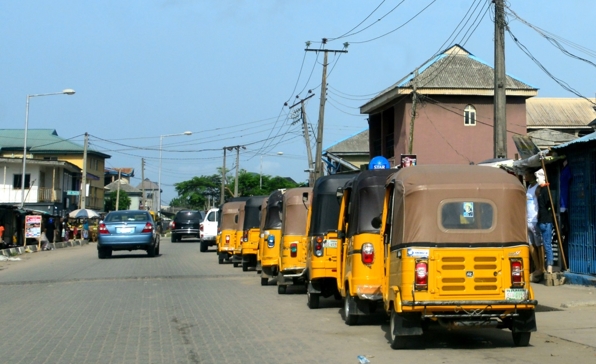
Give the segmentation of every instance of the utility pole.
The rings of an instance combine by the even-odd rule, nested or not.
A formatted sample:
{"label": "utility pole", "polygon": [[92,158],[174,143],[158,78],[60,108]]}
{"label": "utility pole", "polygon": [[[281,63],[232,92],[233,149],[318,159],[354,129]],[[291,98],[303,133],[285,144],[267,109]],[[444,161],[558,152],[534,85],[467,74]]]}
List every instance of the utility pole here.
{"label": "utility pole", "polygon": [[118,182],[117,189],[116,202],[115,207],[116,211],[119,211],[119,199],[120,189],[121,179],[120,181],[121,175],[121,168],[119,168],[118,171]]}
{"label": "utility pole", "polygon": [[145,191],[145,187],[144,180],[145,182],[144,176],[144,172],[145,162],[143,157],[142,159],[142,181],[141,185],[142,189],[142,200],[143,210],[147,210],[146,203]]}
{"label": "utility pole", "polygon": [[84,140],[83,163],[83,170],[81,184],[82,184],[81,189],[80,200],[80,208],[85,210],[86,206],[86,192],[87,190],[86,185],[87,163],[88,136],[88,132],[85,132],[84,136]]}
{"label": "utility pole", "polygon": [[[324,116],[326,97],[327,76],[328,54],[329,52],[340,53],[348,53],[346,49],[349,43],[344,43],[344,50],[315,49],[309,49],[310,42],[307,42],[307,47],[304,51],[324,52],[324,56],[322,77],[321,90],[319,114],[318,129],[316,139],[316,148],[315,163],[314,180],[315,180],[323,175],[322,152],[322,147],[324,124]],[[324,46],[327,42],[327,39],[323,38],[322,43]]]}
{"label": "utility pole", "polygon": [[507,132],[506,109],[506,84],[504,30],[505,24],[503,0],[494,0],[495,6],[495,32],[494,55],[495,60],[494,77],[494,158],[507,158]]}
{"label": "utility pole", "polygon": [[225,190],[226,170],[226,147],[224,147],[223,149],[224,155],[223,153],[223,158],[222,177],[222,183],[220,197],[220,204],[223,204],[225,200]]}
{"label": "utility pole", "polygon": [[238,197],[238,182],[239,164],[239,154],[240,146],[236,146],[235,148],[237,152],[236,159],[236,163],[235,180],[234,197]]}
{"label": "utility pole", "polygon": [[413,154],[414,129],[415,119],[416,119],[417,105],[417,83],[418,69],[416,69],[412,83],[413,90],[412,95],[412,108],[411,113],[410,130],[409,137],[408,154]]}
{"label": "utility pole", "polygon": [[[304,102],[314,96],[316,95],[314,93],[309,96],[301,100],[289,107],[291,109],[295,107],[296,105],[301,104],[301,116],[303,128],[303,132],[305,140],[306,145],[308,162],[309,182],[310,187],[314,186],[314,179],[312,155],[312,150],[310,144],[310,140],[307,120],[306,117]],[[309,89],[309,93],[311,92]]]}

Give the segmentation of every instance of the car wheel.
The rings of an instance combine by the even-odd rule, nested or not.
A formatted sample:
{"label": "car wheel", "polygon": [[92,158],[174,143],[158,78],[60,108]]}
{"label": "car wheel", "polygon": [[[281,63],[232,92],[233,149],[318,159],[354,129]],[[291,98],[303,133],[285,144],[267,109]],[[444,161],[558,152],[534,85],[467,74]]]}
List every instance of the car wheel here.
{"label": "car wheel", "polygon": [[154,245],[155,246],[150,246],[147,250],[147,252],[150,258],[151,257],[155,257],[156,255],[156,246]]}
{"label": "car wheel", "polygon": [[242,264],[242,271],[244,272],[248,271],[249,263],[248,261],[243,261]]}
{"label": "car wheel", "polygon": [[287,286],[285,285],[278,285],[278,294],[285,294],[287,290]]}
{"label": "car wheel", "polygon": [[529,344],[531,336],[531,332],[513,332],[512,335],[514,343],[514,346],[519,347],[527,347]]}
{"label": "car wheel", "polygon": [[344,320],[347,326],[353,326],[357,324],[358,320],[358,316],[351,312],[350,307],[350,306],[354,306],[355,302],[355,298],[351,296],[346,292],[347,294],[344,300]]}
{"label": "car wheel", "polygon": [[268,278],[265,278],[261,277],[261,286],[267,286],[268,284]]}
{"label": "car wheel", "polygon": [[106,250],[103,248],[98,248],[98,258],[101,259],[105,259],[106,257]]}
{"label": "car wheel", "polygon": [[317,309],[319,308],[320,300],[320,295],[316,293],[311,293],[307,291],[307,304],[310,309]]}
{"label": "car wheel", "polygon": [[200,252],[207,252],[209,246],[207,242],[202,240],[200,243]]}
{"label": "car wheel", "polygon": [[156,256],[159,256],[160,254],[160,244],[159,241],[156,247],[155,252]]}
{"label": "car wheel", "polygon": [[171,242],[174,243],[178,240],[177,239],[176,235],[172,233],[171,238]]}

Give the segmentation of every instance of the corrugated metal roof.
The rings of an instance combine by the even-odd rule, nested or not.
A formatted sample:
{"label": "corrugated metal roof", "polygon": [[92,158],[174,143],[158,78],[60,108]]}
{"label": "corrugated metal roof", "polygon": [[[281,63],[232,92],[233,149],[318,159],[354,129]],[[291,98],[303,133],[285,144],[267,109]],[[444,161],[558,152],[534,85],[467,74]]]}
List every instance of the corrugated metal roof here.
{"label": "corrugated metal roof", "polygon": [[369,130],[368,128],[364,130],[339,141],[324,150],[333,153],[343,153],[347,152],[354,153],[364,153],[368,154],[369,150]]}
{"label": "corrugated metal roof", "polygon": [[596,132],[584,136],[567,143],[561,144],[557,146],[551,148],[551,149],[556,150],[560,150],[570,146],[573,146],[586,143],[591,143],[596,142]]}
{"label": "corrugated metal roof", "polygon": [[[590,123],[596,120],[596,112],[593,108],[593,104],[589,101],[581,98],[531,98],[526,101],[526,122],[528,128],[559,127],[588,127]],[[591,100],[596,103],[596,98]]]}
{"label": "corrugated metal roof", "polygon": [[[476,57],[461,46],[456,44],[423,64],[417,69],[418,73],[416,77],[417,92],[423,94],[427,91],[439,89],[452,90],[449,94],[457,94],[461,92],[467,94],[471,90],[480,95],[492,95],[494,91],[494,69],[485,62]],[[397,95],[411,92],[416,71],[413,71],[393,85],[380,93],[367,103],[361,107],[361,113],[368,113],[393,99]],[[508,96],[515,95],[531,97],[536,95],[538,89],[510,75],[506,75],[506,92]]]}
{"label": "corrugated metal roof", "polygon": [[[121,180],[120,185],[120,190],[128,193],[141,194],[142,192],[141,190],[136,188],[129,184],[124,180]],[[118,184],[119,184],[118,180],[115,181],[110,183],[104,187],[107,190],[112,191],[116,191],[118,188]]]}
{"label": "corrugated metal roof", "polygon": [[[27,136],[27,146],[29,153],[38,154],[82,154],[84,150],[84,146],[79,145],[69,140],[59,137],[55,129],[28,129]],[[22,150],[24,137],[24,129],[0,129],[0,150]],[[112,157],[88,147],[87,153],[105,158]]]}

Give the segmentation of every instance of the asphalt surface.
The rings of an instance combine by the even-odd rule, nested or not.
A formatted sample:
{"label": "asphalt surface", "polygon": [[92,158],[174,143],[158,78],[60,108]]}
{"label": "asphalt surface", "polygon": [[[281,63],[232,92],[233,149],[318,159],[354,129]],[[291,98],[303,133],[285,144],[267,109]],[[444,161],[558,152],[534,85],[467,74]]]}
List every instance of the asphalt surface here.
{"label": "asphalt surface", "polygon": [[553,363],[570,362],[576,364],[596,362],[596,301],[594,288],[567,285],[555,287],[534,285],[540,303],[537,315],[538,332],[533,334],[529,348],[514,348],[509,330],[488,329],[450,332],[441,328],[433,328],[425,335],[419,349],[393,351],[388,344],[388,321],[383,314],[364,320],[356,327],[346,327],[341,318],[342,303],[331,298],[321,301],[322,308],[315,310],[308,309],[303,287],[290,287],[287,295],[279,295],[272,279],[268,287],[260,287],[260,280],[254,271],[246,272],[229,264],[219,265],[214,252],[200,253],[198,240],[184,240],[179,244],[162,237],[161,257],[150,258],[143,252],[116,252],[112,259],[98,260],[95,244],[21,255],[22,261],[0,263],[0,363],[358,363],[357,355],[363,355],[372,363]]}

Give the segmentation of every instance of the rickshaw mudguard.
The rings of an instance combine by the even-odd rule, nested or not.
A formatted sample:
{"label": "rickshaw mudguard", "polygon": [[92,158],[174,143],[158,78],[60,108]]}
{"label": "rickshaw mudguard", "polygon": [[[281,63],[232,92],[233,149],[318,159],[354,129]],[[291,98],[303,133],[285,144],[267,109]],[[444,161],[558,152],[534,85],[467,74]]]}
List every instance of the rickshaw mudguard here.
{"label": "rickshaw mudguard", "polygon": [[537,330],[536,319],[535,314],[535,310],[522,310],[518,311],[519,315],[512,318],[512,327],[511,329],[513,333],[524,332],[536,332]]}

